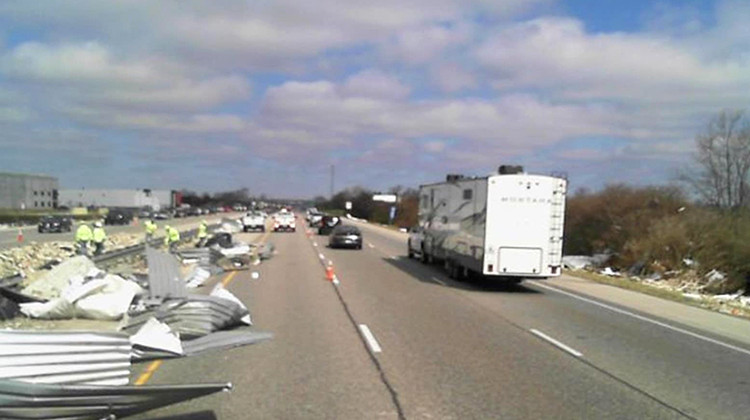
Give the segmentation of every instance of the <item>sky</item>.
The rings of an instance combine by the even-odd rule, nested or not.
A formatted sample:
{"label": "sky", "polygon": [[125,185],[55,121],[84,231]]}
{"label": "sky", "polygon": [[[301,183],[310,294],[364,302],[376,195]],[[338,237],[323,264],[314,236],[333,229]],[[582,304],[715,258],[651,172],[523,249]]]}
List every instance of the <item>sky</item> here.
{"label": "sky", "polygon": [[598,189],[609,183],[666,184],[689,165],[696,137],[722,109],[745,109],[750,101],[750,4],[745,0],[688,1],[478,0],[220,1],[16,1],[0,1],[0,171],[49,174],[58,177],[62,188],[153,188],[221,191],[247,187],[252,194],[303,198],[329,194],[330,168],[334,164],[336,190],[357,184],[382,192],[395,185],[410,187],[443,179],[445,174],[488,175],[502,164],[522,164],[530,174],[566,173],[572,188]]}

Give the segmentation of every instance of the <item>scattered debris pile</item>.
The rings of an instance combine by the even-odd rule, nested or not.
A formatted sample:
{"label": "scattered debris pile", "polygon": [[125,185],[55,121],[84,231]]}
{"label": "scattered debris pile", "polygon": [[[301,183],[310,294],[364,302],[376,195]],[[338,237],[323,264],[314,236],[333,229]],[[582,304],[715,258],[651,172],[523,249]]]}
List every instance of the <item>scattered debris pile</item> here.
{"label": "scattered debris pile", "polygon": [[[203,384],[144,386],[129,386],[131,364],[151,360],[192,356],[208,351],[255,344],[273,338],[270,333],[254,331],[248,308],[219,283],[209,295],[188,294],[188,284],[202,284],[212,273],[210,253],[226,258],[220,251],[211,248],[207,266],[196,265],[188,278],[180,276],[180,264],[173,255],[146,247],[149,275],[144,279],[128,279],[100,270],[85,255],[70,258],[39,275],[22,289],[10,292],[9,283],[0,284],[0,313],[13,316],[20,312],[31,317],[54,319],[79,317],[112,320],[121,319],[119,332],[11,330],[0,332],[0,418],[19,419],[45,418],[56,419],[112,418],[131,415],[231,388],[231,384]],[[21,279],[15,279],[12,284],[20,284]]]}
{"label": "scattered debris pile", "polygon": [[226,218],[222,218],[221,222],[219,226],[214,232],[237,233],[243,231],[243,226],[240,220]]}
{"label": "scattered debris pile", "polygon": [[25,246],[7,249],[0,252],[0,278],[10,277],[19,273],[26,275],[34,272],[39,267],[43,266],[51,261],[61,261],[75,255],[75,248],[73,242],[53,242],[35,243],[35,242]]}
{"label": "scattered debris pile", "polygon": [[183,297],[166,297],[159,305],[143,308],[137,308],[129,312],[121,324],[120,330],[133,335],[152,318],[166,324],[183,339],[190,339],[204,336],[215,331],[228,329],[242,325],[252,325],[248,309],[233,295],[222,288],[217,288],[209,295],[190,295]]}
{"label": "scattered debris pile", "polygon": [[[192,250],[184,250],[180,252],[183,259],[199,259],[205,266],[206,260],[226,271],[239,270],[246,270],[252,265],[257,265],[261,259],[269,259],[273,254],[273,245],[261,245],[260,247],[255,244],[249,244],[242,242],[233,242],[232,233],[224,231],[218,231],[207,240],[204,248],[199,248]],[[204,252],[202,249],[208,249]]]}
{"label": "scattered debris pile", "polygon": [[750,317],[750,296],[746,296],[746,289],[738,286],[724,273],[714,269],[704,273],[699,270],[698,263],[691,259],[685,259],[682,263],[683,267],[678,270],[666,270],[656,261],[648,264],[643,262],[638,263],[624,271],[618,269],[610,265],[610,255],[601,254],[592,256],[563,256],[563,265],[565,269],[576,271],[581,270],[607,277],[620,277],[624,279],[650,288],[670,291],[678,294],[702,307],[729,314]]}
{"label": "scattered debris pile", "polygon": [[[0,252],[0,279],[20,274],[25,277],[33,275],[37,270],[46,268],[51,264],[58,263],[76,255],[75,244],[71,241],[56,241],[52,242],[33,242],[24,246],[7,249]],[[105,248],[108,251],[129,247],[144,241],[142,235],[121,233],[108,236]]]}

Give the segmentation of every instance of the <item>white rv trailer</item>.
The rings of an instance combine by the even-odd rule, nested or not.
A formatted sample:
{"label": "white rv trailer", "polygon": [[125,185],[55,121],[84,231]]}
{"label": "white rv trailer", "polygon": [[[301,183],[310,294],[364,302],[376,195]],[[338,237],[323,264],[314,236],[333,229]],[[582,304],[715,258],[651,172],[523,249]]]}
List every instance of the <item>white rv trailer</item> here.
{"label": "white rv trailer", "polygon": [[512,173],[470,178],[450,174],[444,182],[420,186],[419,222],[425,231],[421,254],[423,261],[443,261],[452,278],[460,278],[473,273],[515,282],[528,278],[544,278],[561,275],[563,228],[567,180],[558,177]]}

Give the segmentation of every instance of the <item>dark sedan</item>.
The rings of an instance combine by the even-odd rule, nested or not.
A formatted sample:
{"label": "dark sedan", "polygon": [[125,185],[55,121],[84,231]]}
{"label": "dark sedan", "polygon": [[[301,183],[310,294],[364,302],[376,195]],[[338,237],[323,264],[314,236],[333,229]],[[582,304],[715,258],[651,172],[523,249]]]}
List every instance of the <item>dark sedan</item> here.
{"label": "dark sedan", "polygon": [[72,229],[72,222],[70,218],[61,216],[44,216],[40,221],[38,225],[38,233],[51,232],[70,232]]}
{"label": "dark sedan", "polygon": [[361,232],[356,226],[337,226],[332,231],[329,238],[329,247],[334,248],[345,247],[350,248],[361,249],[363,241]]}

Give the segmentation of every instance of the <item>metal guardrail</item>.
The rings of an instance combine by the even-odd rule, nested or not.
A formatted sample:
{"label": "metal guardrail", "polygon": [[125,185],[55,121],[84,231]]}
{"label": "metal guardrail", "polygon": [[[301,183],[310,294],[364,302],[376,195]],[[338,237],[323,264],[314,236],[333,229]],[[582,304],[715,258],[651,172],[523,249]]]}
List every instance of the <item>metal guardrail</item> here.
{"label": "metal guardrail", "polygon": [[[96,263],[101,263],[122,258],[145,251],[145,243],[141,243],[133,246],[117,249],[90,258]],[[193,239],[197,236],[198,228],[180,232],[180,240],[177,244],[181,244]],[[152,238],[149,242],[148,245],[152,247],[158,247],[163,246],[164,236]],[[217,228],[221,226],[221,223],[216,223],[208,226],[207,231],[209,234],[214,232]]]}
{"label": "metal guardrail", "polygon": [[[90,258],[96,263],[102,263],[123,258],[140,253],[145,251],[145,243],[134,245],[128,247],[116,249]],[[197,234],[198,229],[195,228],[187,231],[180,232],[181,239],[178,243],[183,243],[188,240],[193,239]],[[12,281],[21,276],[21,273],[15,273],[0,280],[0,286],[11,286]],[[164,237],[160,236],[150,240],[149,245],[153,247],[160,247],[163,243]],[[213,224],[208,226],[208,232],[211,233],[222,224]]]}

